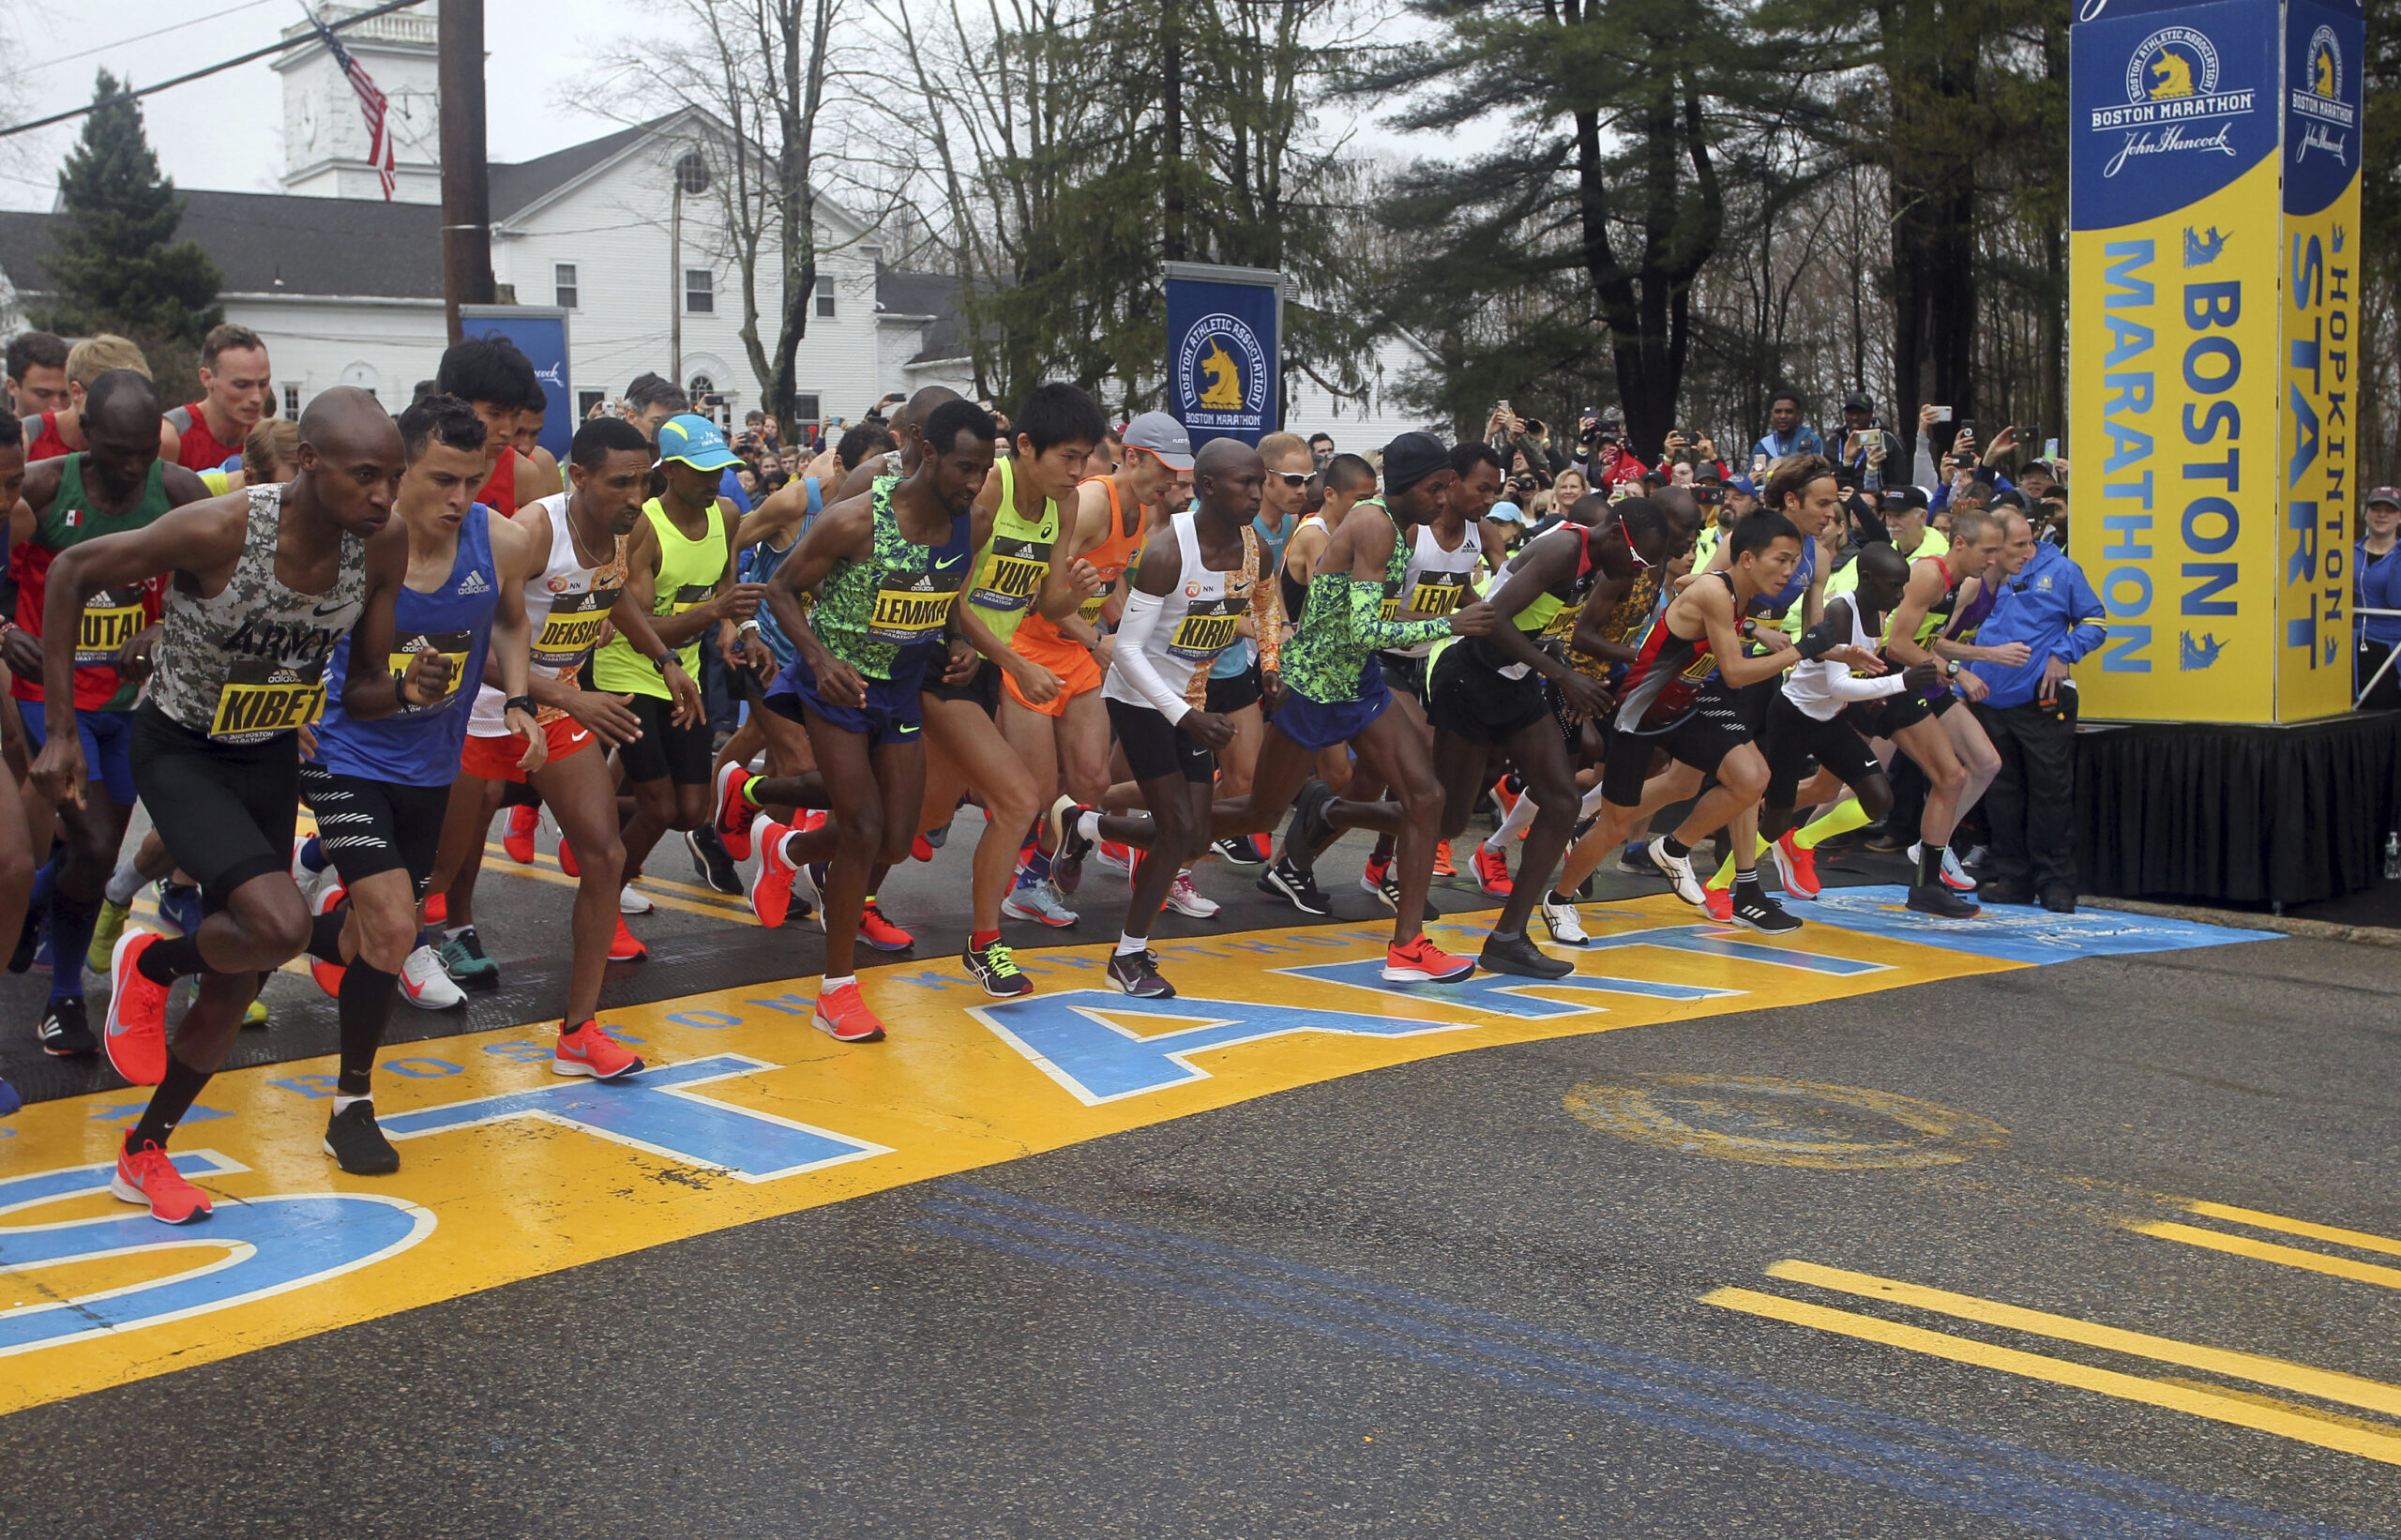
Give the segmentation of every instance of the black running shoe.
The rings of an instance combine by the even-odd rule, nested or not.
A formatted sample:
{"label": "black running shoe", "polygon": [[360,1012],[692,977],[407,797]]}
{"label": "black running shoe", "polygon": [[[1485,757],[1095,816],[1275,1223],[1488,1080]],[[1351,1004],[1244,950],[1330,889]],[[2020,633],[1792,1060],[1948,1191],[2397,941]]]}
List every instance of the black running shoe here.
{"label": "black running shoe", "polygon": [[714,891],[723,895],[739,897],[746,893],[742,876],[715,828],[704,825],[686,833],[685,840],[701,881]]}
{"label": "black running shoe", "polygon": [[1652,858],[1646,843],[1635,842],[1622,848],[1617,868],[1621,874],[1663,881],[1668,876]]}
{"label": "black running shoe", "polygon": [[1325,810],[1335,799],[1334,792],[1321,780],[1310,778],[1300,790],[1295,798],[1286,838],[1288,858],[1294,853],[1312,866],[1316,854],[1338,833],[1325,816]]}
{"label": "black running shoe", "polygon": [[951,827],[951,823],[946,823],[926,833],[924,838],[929,848],[937,850],[944,848]]}
{"label": "black running shoe", "polygon": [[1914,884],[1909,889],[1906,903],[1907,909],[1944,918],[1962,919],[1976,917],[1981,912],[1980,906],[1964,898],[1946,884],[1938,881],[1933,883]]}
{"label": "black running shoe", "polygon": [[46,1014],[37,1027],[37,1037],[43,1050],[51,1056],[63,1058],[90,1056],[98,1050],[98,1044],[88,1029],[85,1004],[82,997],[51,1000]]}
{"label": "black running shoe", "polygon": [[1256,845],[1249,837],[1231,837],[1215,841],[1214,848],[1216,853],[1231,865],[1247,867],[1263,866],[1267,859],[1260,853]]}
{"label": "black running shoe", "polygon": [[1737,887],[1731,897],[1731,918],[1734,924],[1767,934],[1777,935],[1797,931],[1804,927],[1804,922],[1787,912],[1754,884],[1744,884]]}
{"label": "black running shoe", "polygon": [[1108,978],[1128,996],[1145,999],[1173,998],[1177,991],[1159,974],[1155,952],[1146,950],[1140,953],[1120,952],[1112,956],[1107,967]]}
{"label": "black running shoe", "polygon": [[370,1101],[355,1102],[331,1117],[323,1145],[326,1153],[334,1157],[342,1170],[355,1175],[386,1175],[400,1170],[399,1155],[377,1125]]}
{"label": "black running shoe", "polygon": [[1547,956],[1525,933],[1511,938],[1488,937],[1478,957],[1478,965],[1487,971],[1541,979],[1557,979],[1574,972],[1573,963]]}
{"label": "black running shoe", "polygon": [[1080,884],[1083,861],[1096,842],[1078,831],[1081,814],[1094,810],[1063,794],[1054,801],[1047,815],[1052,849],[1051,883],[1061,895],[1072,895]]}
{"label": "black running shoe", "polygon": [[1330,902],[1315,883],[1313,875],[1297,868],[1288,856],[1277,860],[1256,882],[1261,891],[1283,898],[1306,914],[1322,916],[1331,913]]}
{"label": "black running shoe", "polygon": [[1005,943],[997,941],[981,947],[974,946],[972,940],[961,955],[962,964],[989,996],[1004,999],[1029,994],[1034,991],[1034,982],[1014,962],[1011,949]]}

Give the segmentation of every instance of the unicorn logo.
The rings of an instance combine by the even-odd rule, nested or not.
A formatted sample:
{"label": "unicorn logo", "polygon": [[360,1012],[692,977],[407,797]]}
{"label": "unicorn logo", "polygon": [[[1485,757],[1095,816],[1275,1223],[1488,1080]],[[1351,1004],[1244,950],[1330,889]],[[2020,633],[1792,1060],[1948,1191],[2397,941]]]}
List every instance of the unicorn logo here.
{"label": "unicorn logo", "polygon": [[2195,90],[2191,62],[2182,55],[2164,50],[2148,65],[2149,98],[2154,100],[2193,96]]}
{"label": "unicorn logo", "polygon": [[2184,242],[2182,265],[2187,268],[2209,264],[2214,262],[2222,252],[2227,237],[2212,226],[2204,234],[2197,234],[2189,226],[2183,230]]}
{"label": "unicorn logo", "polygon": [[1200,405],[1215,409],[1240,409],[1246,402],[1241,373],[1235,361],[1225,350],[1222,343],[1213,339],[1207,353],[1200,357],[1198,368],[1211,381],[1199,397]]}
{"label": "unicorn logo", "polygon": [[2218,659],[2226,643],[2210,633],[2204,633],[2197,641],[2190,632],[2180,633],[2179,662],[2180,671],[2188,672],[2211,668]]}

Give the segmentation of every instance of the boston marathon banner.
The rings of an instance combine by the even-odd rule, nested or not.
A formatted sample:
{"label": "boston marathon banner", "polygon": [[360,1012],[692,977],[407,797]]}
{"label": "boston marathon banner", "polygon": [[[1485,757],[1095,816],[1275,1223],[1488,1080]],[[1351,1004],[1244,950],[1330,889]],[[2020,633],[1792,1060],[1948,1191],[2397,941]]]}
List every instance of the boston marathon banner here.
{"label": "boston marathon banner", "polygon": [[2087,717],[2245,722],[2294,721],[2338,713],[2349,706],[2348,590],[2354,486],[2352,335],[2358,294],[2363,13],[2355,0],[2227,0],[2197,6],[2156,0],[2084,0],[2072,37],[2071,468],[2073,551],[2107,606],[2108,642],[2077,672]]}
{"label": "boston marathon banner", "polygon": [[516,344],[532,362],[548,404],[539,444],[564,467],[567,460],[569,444],[579,423],[570,388],[567,310],[552,307],[491,305],[461,307],[463,334],[474,338],[497,333]]}
{"label": "boston marathon banner", "polygon": [[1195,448],[1210,439],[1231,436],[1251,444],[1280,427],[1279,349],[1282,276],[1275,271],[1185,263],[1165,264],[1170,368],[1169,412],[1183,423]]}

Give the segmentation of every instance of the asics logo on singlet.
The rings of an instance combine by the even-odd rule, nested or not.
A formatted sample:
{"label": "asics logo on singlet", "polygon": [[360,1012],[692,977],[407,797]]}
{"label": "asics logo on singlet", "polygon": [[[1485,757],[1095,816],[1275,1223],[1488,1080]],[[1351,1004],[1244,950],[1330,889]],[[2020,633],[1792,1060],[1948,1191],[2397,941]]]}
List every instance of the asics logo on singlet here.
{"label": "asics logo on singlet", "polygon": [[221,644],[222,651],[290,662],[306,659],[321,663],[328,657],[342,634],[338,629],[277,622],[261,623],[255,620],[248,620]]}
{"label": "asics logo on singlet", "polygon": [[480,570],[471,571],[467,578],[461,583],[457,591],[458,596],[466,596],[484,594],[491,591],[491,586],[484,578]]}

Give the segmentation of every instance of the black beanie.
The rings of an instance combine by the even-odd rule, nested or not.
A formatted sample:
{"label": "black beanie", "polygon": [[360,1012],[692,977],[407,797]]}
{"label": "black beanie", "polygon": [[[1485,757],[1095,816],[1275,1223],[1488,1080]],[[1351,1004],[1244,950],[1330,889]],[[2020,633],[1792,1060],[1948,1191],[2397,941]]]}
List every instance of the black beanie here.
{"label": "black beanie", "polygon": [[1383,490],[1386,496],[1401,495],[1435,473],[1451,468],[1450,453],[1437,437],[1427,432],[1407,432],[1393,440],[1384,449],[1382,465]]}

